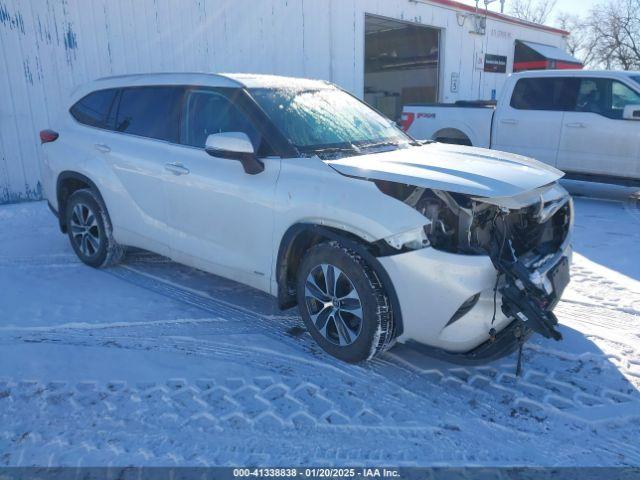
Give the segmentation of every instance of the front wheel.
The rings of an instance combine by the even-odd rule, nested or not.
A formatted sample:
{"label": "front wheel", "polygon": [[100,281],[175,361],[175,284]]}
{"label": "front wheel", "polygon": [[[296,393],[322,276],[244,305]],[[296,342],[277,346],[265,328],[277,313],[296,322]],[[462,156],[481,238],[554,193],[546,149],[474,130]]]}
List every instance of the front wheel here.
{"label": "front wheel", "polygon": [[88,265],[96,268],[109,266],[117,263],[122,259],[124,252],[122,247],[113,240],[111,221],[101,200],[91,189],[82,189],[74,192],[67,201],[65,211],[65,219],[69,238],[73,249],[81,261]]}
{"label": "front wheel", "polygon": [[356,362],[368,359],[390,347],[393,340],[393,316],[388,296],[377,274],[358,253],[335,242],[329,242],[316,245],[307,252],[300,265],[297,277],[297,295],[299,310],[307,328],[318,344],[331,355],[348,362]]}

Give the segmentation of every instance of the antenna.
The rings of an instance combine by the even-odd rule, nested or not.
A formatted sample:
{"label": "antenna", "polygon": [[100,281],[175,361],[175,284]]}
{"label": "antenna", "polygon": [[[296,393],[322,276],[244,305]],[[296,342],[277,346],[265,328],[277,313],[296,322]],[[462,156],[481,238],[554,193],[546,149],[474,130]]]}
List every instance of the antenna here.
{"label": "antenna", "polygon": [[[492,3],[498,0],[484,0],[485,8],[485,10],[488,10],[488,6]],[[499,0],[500,2],[500,13],[504,13],[504,10],[505,0]],[[478,5],[478,0],[476,0],[476,9]]]}

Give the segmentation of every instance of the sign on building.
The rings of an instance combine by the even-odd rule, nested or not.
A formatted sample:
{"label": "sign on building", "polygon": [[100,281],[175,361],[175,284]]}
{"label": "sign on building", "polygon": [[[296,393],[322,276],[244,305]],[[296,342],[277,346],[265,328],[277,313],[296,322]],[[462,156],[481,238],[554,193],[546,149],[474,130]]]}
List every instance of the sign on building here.
{"label": "sign on building", "polygon": [[484,72],[501,73],[506,73],[507,60],[506,56],[491,54],[486,54],[484,60]]}

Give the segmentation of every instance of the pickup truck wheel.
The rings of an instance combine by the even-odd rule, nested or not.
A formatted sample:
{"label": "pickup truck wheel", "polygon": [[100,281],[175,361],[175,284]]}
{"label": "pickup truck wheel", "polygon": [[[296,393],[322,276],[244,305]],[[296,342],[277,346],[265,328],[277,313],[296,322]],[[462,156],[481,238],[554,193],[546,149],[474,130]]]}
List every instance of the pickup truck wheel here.
{"label": "pickup truck wheel", "polygon": [[65,213],[65,219],[68,235],[73,249],[82,262],[95,268],[106,267],[117,263],[122,259],[124,252],[123,248],[113,240],[111,221],[101,200],[91,189],[82,189],[74,192],[66,202]]}
{"label": "pickup truck wheel", "polygon": [[467,138],[462,138],[442,137],[438,137],[433,140],[440,143],[442,143],[459,145],[468,146],[472,146],[472,145],[471,141]]}
{"label": "pickup truck wheel", "polygon": [[357,253],[334,242],[317,244],[307,251],[299,267],[297,278],[297,296],[300,313],[310,334],[323,349],[335,357],[348,362],[356,362],[368,359],[390,347],[392,343],[393,319],[389,299],[379,278],[370,266]]}

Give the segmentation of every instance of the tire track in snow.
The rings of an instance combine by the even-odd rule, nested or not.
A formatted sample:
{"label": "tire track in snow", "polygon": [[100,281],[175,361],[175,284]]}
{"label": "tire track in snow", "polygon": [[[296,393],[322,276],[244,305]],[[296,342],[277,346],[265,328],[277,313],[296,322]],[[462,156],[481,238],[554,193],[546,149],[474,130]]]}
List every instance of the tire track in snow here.
{"label": "tire track in snow", "polygon": [[[491,370],[481,370],[479,374],[469,369],[455,367],[448,370],[433,370],[427,373],[428,381],[436,384],[460,386],[460,382],[472,391],[478,392],[482,390],[502,399],[506,397],[515,405],[529,404],[531,401],[538,402],[535,406],[544,410],[549,409],[549,414],[558,414],[570,408],[579,409],[585,407],[584,402],[598,404],[615,402],[610,398],[590,400],[586,397],[582,401],[576,400],[574,391],[569,397],[558,395],[559,386],[549,382],[543,387],[516,381],[511,372],[493,373],[493,377],[500,377],[497,383],[493,382],[490,375],[485,374]],[[141,276],[144,280],[138,277],[137,284],[144,286],[152,282],[154,291],[164,290],[168,295],[176,299],[186,299],[187,303],[197,300],[194,304],[204,305],[209,312],[216,312],[222,307],[232,314],[237,312],[243,315],[243,322],[262,318],[260,314],[212,297],[206,293],[184,287],[130,267],[125,267],[127,271]],[[392,375],[382,375],[406,390],[411,385],[410,374],[402,369],[402,364],[408,364],[392,352],[388,355],[390,362],[384,357],[373,362],[372,373],[386,369],[390,363],[397,369]],[[636,324],[634,316],[601,308],[599,313],[608,320],[600,321],[601,326],[623,324],[633,331]],[[593,314],[593,308],[561,303],[559,313],[575,319]],[[266,334],[277,340],[285,338],[287,342],[300,346],[300,339],[294,340],[280,332],[275,332],[271,317],[267,321],[263,318],[258,322],[260,327],[265,329]],[[307,353],[314,353],[324,363],[327,358],[312,342],[307,341]],[[622,404],[632,400],[621,393],[617,398]],[[609,363],[605,355],[596,356],[599,362]],[[505,368],[513,372],[515,365],[509,365]],[[541,392],[539,388],[547,388],[547,392]],[[266,352],[267,359],[272,353]],[[587,420],[584,414],[580,419]],[[488,387],[483,390],[477,386]],[[530,353],[536,351],[534,346]],[[339,362],[336,367],[341,367]]]}

